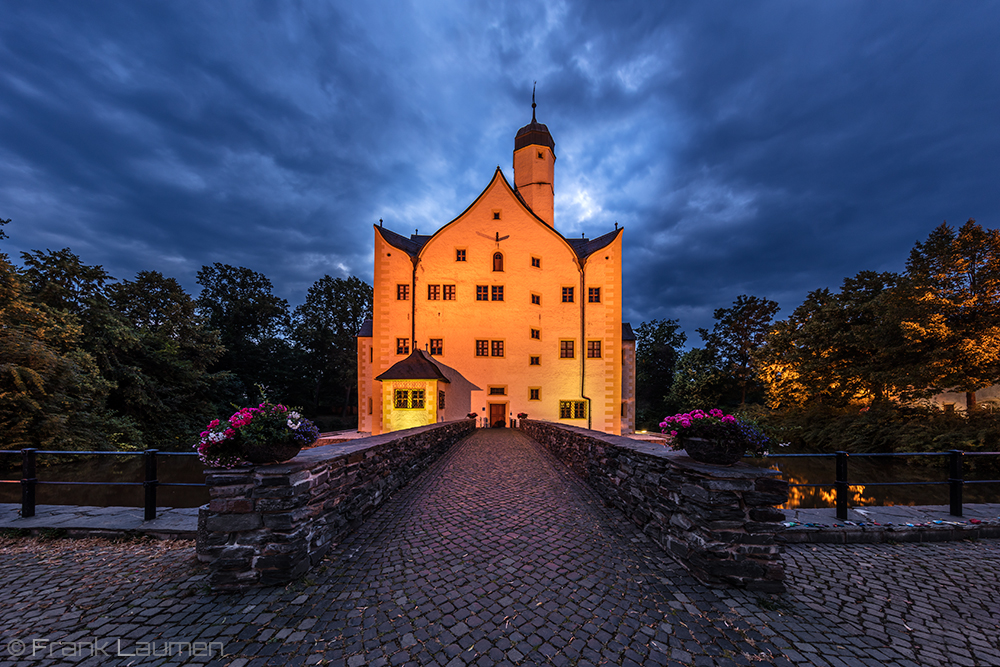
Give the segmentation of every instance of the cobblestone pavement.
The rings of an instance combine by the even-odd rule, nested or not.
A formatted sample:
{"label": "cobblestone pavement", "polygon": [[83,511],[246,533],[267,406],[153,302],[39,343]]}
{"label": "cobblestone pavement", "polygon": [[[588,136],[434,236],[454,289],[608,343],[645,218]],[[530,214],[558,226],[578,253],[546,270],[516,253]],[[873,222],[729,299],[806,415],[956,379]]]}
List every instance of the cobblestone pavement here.
{"label": "cobblestone pavement", "polygon": [[[709,588],[696,582],[535,443],[516,432],[483,430],[456,446],[332,553],[320,568],[290,587],[235,594],[210,594],[190,541],[116,543],[99,540],[48,540],[0,538],[0,660],[7,664],[157,665],[191,662],[244,667],[268,664],[397,665],[586,664],[655,665],[1000,665],[1000,541],[912,544],[793,546],[786,551],[789,593],[773,598]],[[144,652],[173,652],[173,657],[142,656]]]}

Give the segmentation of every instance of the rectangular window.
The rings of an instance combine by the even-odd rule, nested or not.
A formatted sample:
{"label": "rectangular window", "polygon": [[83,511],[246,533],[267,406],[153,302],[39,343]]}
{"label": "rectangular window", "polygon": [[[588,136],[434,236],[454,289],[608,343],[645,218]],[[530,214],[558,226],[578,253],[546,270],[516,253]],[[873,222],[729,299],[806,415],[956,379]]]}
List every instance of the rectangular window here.
{"label": "rectangular window", "polygon": [[409,300],[409,285],[405,284],[397,284],[397,300]]}
{"label": "rectangular window", "polygon": [[574,302],[574,287],[562,287],[562,302],[566,303],[570,303]]}
{"label": "rectangular window", "polygon": [[529,400],[535,401],[540,400],[540,388],[529,388]]}
{"label": "rectangular window", "polygon": [[443,300],[455,300],[456,289],[456,285],[443,285]]}
{"label": "rectangular window", "polygon": [[571,340],[562,340],[560,343],[560,358],[571,359],[575,357],[575,341]]}
{"label": "rectangular window", "polygon": [[443,339],[437,338],[439,339],[429,339],[429,350],[431,355],[438,356],[443,354]]}
{"label": "rectangular window", "polygon": [[571,418],[572,414],[572,402],[568,401],[559,401],[559,419],[567,419]]}
{"label": "rectangular window", "polygon": [[560,419],[586,419],[586,403],[583,401],[559,401]]}
{"label": "rectangular window", "polygon": [[573,419],[586,419],[586,403],[583,401],[575,401],[573,407]]}
{"label": "rectangular window", "polygon": [[589,287],[588,290],[588,302],[593,303],[600,303],[601,300],[600,295],[600,287]]}
{"label": "rectangular window", "polygon": [[373,398],[369,396],[368,403],[368,414],[371,415],[373,414]]}
{"label": "rectangular window", "polygon": [[540,268],[541,264],[541,259],[537,257],[532,257],[531,260],[531,266],[535,268]]}
{"label": "rectangular window", "polygon": [[504,301],[504,286],[498,285],[492,285],[492,301]]}
{"label": "rectangular window", "polygon": [[536,366],[540,365],[540,356],[530,356],[529,359],[529,365]]}
{"label": "rectangular window", "polygon": [[541,330],[532,328],[530,331],[530,335],[532,339],[536,339],[540,340],[540,331]]}
{"label": "rectangular window", "polygon": [[456,261],[461,262],[466,262],[466,249],[456,249]]}
{"label": "rectangular window", "polygon": [[489,388],[489,395],[506,395],[506,387],[502,386],[493,386]]}
{"label": "rectangular window", "polygon": [[482,285],[476,285],[476,301],[488,301],[488,286]]}
{"label": "rectangular window", "polygon": [[491,343],[491,356],[496,357],[504,357],[504,341],[494,340]]}
{"label": "rectangular window", "polygon": [[397,338],[397,355],[409,355],[409,338]]}
{"label": "rectangular window", "polygon": [[406,390],[395,390],[395,396],[394,407],[397,409],[405,409],[409,407],[409,392]]}
{"label": "rectangular window", "polygon": [[602,358],[601,349],[601,340],[593,340],[587,342],[587,358]]}
{"label": "rectangular window", "polygon": [[438,300],[440,297],[440,285],[428,285],[428,300]]}
{"label": "rectangular window", "polygon": [[445,410],[445,391],[438,391],[438,410]]}
{"label": "rectangular window", "polygon": [[531,294],[531,303],[534,305],[540,305],[541,303],[541,296],[538,294]]}
{"label": "rectangular window", "polygon": [[476,340],[476,356],[484,357],[489,355],[489,341],[485,340]]}
{"label": "rectangular window", "polygon": [[424,409],[424,397],[425,393],[424,390],[412,390],[410,393],[410,409]]}

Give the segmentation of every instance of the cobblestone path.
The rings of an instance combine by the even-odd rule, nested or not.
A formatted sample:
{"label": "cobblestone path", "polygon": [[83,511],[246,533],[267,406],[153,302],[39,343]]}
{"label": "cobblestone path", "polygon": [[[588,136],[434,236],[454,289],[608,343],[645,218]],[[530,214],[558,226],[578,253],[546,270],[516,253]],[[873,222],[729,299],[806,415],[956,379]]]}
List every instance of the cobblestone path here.
{"label": "cobblestone path", "polygon": [[[210,594],[190,543],[111,544],[99,541],[0,540],[0,660],[8,664],[150,665],[189,662],[245,667],[268,664],[395,665],[547,664],[684,665],[1000,665],[1000,542],[792,547],[786,555],[789,594],[770,598],[705,587],[691,578],[538,445],[514,430],[481,430],[455,447],[335,550],[320,568],[290,587],[237,594]],[[149,649],[162,652],[169,642],[221,642],[226,657],[197,657],[188,650],[171,658],[124,655]],[[109,655],[92,657],[88,642],[100,644]]]}

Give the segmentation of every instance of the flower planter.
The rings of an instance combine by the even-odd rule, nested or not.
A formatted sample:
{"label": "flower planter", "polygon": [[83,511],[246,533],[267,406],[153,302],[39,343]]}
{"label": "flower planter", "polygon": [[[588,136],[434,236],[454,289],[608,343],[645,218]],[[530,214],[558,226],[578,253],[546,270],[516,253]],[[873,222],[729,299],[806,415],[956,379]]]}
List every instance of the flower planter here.
{"label": "flower planter", "polygon": [[708,439],[692,437],[681,437],[679,443],[690,457],[698,462],[719,465],[732,465],[741,459],[745,451],[746,445],[742,441]]}
{"label": "flower planter", "polygon": [[301,446],[292,442],[269,442],[252,444],[244,443],[241,450],[242,457],[251,463],[259,465],[288,461],[296,456],[301,450]]}

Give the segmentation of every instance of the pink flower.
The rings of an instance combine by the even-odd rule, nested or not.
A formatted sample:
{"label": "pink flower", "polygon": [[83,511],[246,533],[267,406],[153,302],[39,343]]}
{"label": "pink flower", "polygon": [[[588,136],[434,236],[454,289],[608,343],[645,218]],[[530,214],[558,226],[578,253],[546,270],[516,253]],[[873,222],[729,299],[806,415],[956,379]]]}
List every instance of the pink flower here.
{"label": "pink flower", "polygon": [[724,423],[734,423],[736,422],[736,418],[731,415],[727,415],[722,417],[721,421]]}

